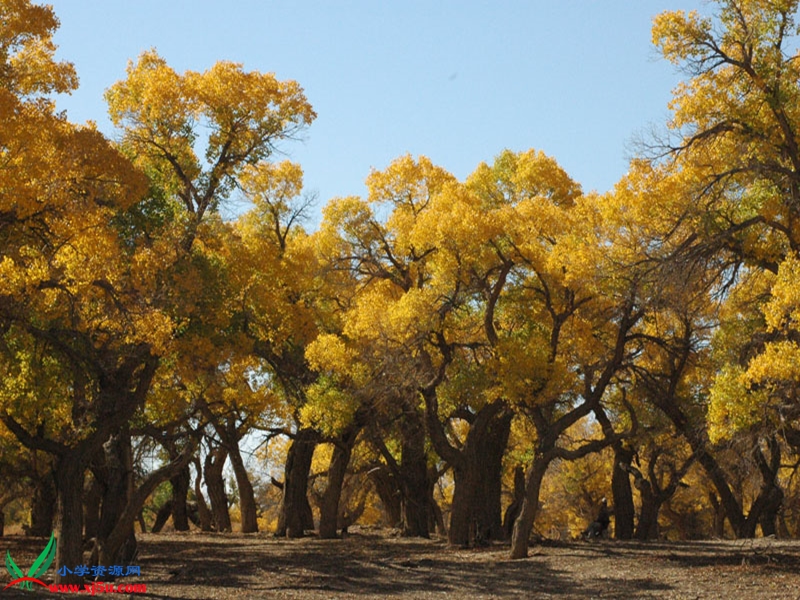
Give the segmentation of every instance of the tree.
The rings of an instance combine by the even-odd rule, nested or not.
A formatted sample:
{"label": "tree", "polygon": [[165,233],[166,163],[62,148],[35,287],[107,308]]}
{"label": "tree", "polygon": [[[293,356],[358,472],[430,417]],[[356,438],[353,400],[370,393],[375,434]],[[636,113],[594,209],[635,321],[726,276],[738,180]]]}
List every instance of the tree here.
{"label": "tree", "polygon": [[[416,160],[407,155],[395,161],[384,171],[374,171],[368,179],[369,197],[367,201],[353,197],[335,200],[326,207],[317,242],[331,290],[341,290],[334,313],[340,319],[329,335],[318,340],[338,349],[336,364],[329,360],[323,366],[346,384],[367,385],[362,393],[349,395],[352,401],[343,405],[355,416],[359,407],[371,413],[370,436],[397,482],[401,496],[403,530],[407,535],[428,536],[430,516],[433,511],[429,491],[428,453],[425,446],[425,424],[417,389],[419,381],[419,360],[414,354],[432,315],[426,300],[434,292],[425,286],[427,258],[433,251],[424,239],[415,240],[418,217],[433,201],[434,196],[454,177],[422,156]],[[396,421],[400,442],[394,453],[381,439],[381,424]],[[384,224],[376,215],[384,207],[391,211]]]}
{"label": "tree", "polygon": [[[16,17],[4,22],[2,108],[3,131],[9,136],[3,147],[4,159],[15,167],[3,171],[2,234],[4,243],[2,305],[3,352],[17,384],[4,386],[3,422],[25,445],[57,456],[56,473],[60,517],[57,565],[73,565],[81,563],[81,497],[84,470],[103,445],[113,439],[120,456],[131,446],[124,427],[144,404],[161,358],[170,354],[173,340],[182,341],[176,322],[198,322],[196,296],[180,294],[193,282],[190,256],[203,220],[228,195],[244,165],[266,158],[279,140],[292,136],[315,117],[296,82],[277,82],[273,76],[244,72],[239,66],[224,62],[204,74],[177,75],[154,53],[146,53],[137,66],[130,66],[128,80],[112,87],[109,96],[112,120],[123,127],[122,147],[134,165],[91,127],[76,128],[52,112],[52,104],[36,94],[66,90],[76,81],[71,67],[52,62],[50,35],[56,24],[52,11],[16,1],[7,10]],[[157,472],[138,490],[107,497],[109,533],[98,541],[102,563],[112,562],[149,489],[183,465],[174,464]],[[207,127],[207,169],[193,153],[201,125]],[[59,392],[30,405],[19,401],[47,384]],[[124,471],[126,462],[117,459],[106,466]]]}
{"label": "tree", "polygon": [[[759,2],[747,0],[720,1],[716,19],[702,18],[696,13],[667,12],[654,21],[653,39],[666,58],[683,68],[691,79],[677,88],[671,106],[674,116],[670,123],[674,140],[664,146],[668,153],[667,165],[673,176],[684,176],[684,195],[692,198],[679,220],[691,223],[690,232],[683,237],[682,266],[691,263],[711,265],[724,302],[747,317],[737,323],[721,323],[721,331],[729,343],[733,338],[725,333],[750,328],[750,341],[739,345],[740,356],[727,355],[727,364],[720,365],[711,387],[709,413],[712,437],[722,422],[737,422],[751,429],[755,406],[770,407],[770,389],[758,380],[756,359],[750,379],[744,374],[748,363],[771,334],[758,319],[758,304],[764,307],[774,275],[797,250],[796,222],[800,158],[797,142],[797,65],[793,52],[798,2]],[[696,425],[692,426],[693,446],[717,489],[720,502],[737,536],[752,536],[761,511],[776,512],[782,493],[776,481],[781,452],[769,421],[776,422],[774,413],[764,423],[749,446],[763,476],[762,486],[747,518],[742,513],[742,500],[733,496],[721,468],[713,459],[707,439],[698,439]],[[746,282],[756,282],[758,292],[749,296],[749,306],[736,301]],[[674,414],[674,423],[691,421],[686,414]],[[726,298],[727,285],[732,287],[731,299]],[[794,429],[790,418],[786,431]]]}

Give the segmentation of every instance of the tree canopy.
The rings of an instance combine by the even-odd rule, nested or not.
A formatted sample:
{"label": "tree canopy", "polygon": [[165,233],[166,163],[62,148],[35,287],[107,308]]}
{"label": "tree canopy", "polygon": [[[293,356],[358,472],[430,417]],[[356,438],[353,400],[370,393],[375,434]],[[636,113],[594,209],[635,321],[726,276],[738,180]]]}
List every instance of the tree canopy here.
{"label": "tree canopy", "polygon": [[[714,17],[677,11],[655,16],[652,43],[683,72],[663,132],[644,142],[617,185],[606,194],[589,193],[541,149],[504,150],[461,180],[424,156],[403,155],[366,175],[366,195],[326,200],[318,229],[306,228],[317,198],[303,190],[303,166],[277,156],[317,118],[300,84],[228,62],[179,74],[154,50],[145,51],[106,93],[115,140],[56,111],[52,95],[76,89],[73,65],[55,60],[53,9],[23,0],[0,0],[0,478],[6,482],[0,504],[58,531],[57,566],[83,564],[83,539],[93,539],[92,559],[103,565],[131,558],[148,507],[161,527],[170,514],[176,529],[188,529],[190,514],[204,530],[273,528],[281,535],[334,537],[360,519],[426,538],[436,531],[460,547],[508,540],[513,558],[526,557],[530,540],[545,530],[577,535],[604,496],[612,501],[617,538],[800,535],[797,480],[800,446],[800,140],[797,1],[720,0]],[[242,201],[248,208],[226,220],[222,206]]]}

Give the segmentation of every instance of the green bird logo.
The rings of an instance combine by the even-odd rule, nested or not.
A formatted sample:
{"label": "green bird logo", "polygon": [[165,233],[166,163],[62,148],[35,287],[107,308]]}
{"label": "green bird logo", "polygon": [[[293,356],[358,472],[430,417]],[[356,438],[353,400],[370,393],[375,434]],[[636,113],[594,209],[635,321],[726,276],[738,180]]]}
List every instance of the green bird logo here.
{"label": "green bird logo", "polygon": [[39,579],[47,570],[54,560],[56,549],[56,540],[53,532],[47,545],[30,568],[26,577],[16,564],[10,554],[10,551],[7,550],[5,563],[12,580],[9,584],[5,586],[4,590],[15,585],[19,584],[21,588],[31,590],[33,582],[46,587],[50,587]]}

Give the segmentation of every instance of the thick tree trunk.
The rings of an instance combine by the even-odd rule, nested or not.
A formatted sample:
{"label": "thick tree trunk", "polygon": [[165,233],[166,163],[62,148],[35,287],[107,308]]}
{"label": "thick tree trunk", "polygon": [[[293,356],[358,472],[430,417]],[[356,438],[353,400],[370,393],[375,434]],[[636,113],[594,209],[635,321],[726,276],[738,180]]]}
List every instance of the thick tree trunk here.
{"label": "thick tree trunk", "polygon": [[203,474],[201,464],[198,457],[194,457],[193,461],[196,471],[196,476],[194,484],[194,488],[197,504],[199,525],[202,531],[208,532],[213,530],[212,521],[213,523],[212,515],[203,495],[201,487]]}
{"label": "thick tree trunk", "polygon": [[233,468],[239,494],[239,504],[241,516],[241,529],[242,533],[253,533],[258,532],[258,511],[254,491],[237,443],[233,442],[229,446],[231,463]]}
{"label": "thick tree trunk", "polygon": [[4,509],[0,507],[0,537],[4,537],[5,516]]}
{"label": "thick tree trunk", "polygon": [[644,480],[639,487],[641,498],[641,508],[639,520],[635,533],[636,540],[644,540],[657,539],[659,534],[658,523],[658,517],[662,501],[653,492],[649,483]]}
{"label": "thick tree trunk", "polygon": [[[102,494],[99,518],[93,551],[91,560],[92,564],[99,564],[99,558],[100,548],[104,546],[106,538],[110,535],[118,521],[120,515],[128,500],[130,490],[127,474],[129,465],[130,449],[130,440],[128,436],[121,432],[112,436],[103,444],[102,453],[102,465],[95,469],[96,474],[100,473],[100,482],[102,486]],[[124,448],[127,441],[128,449]]]}
{"label": "thick tree trunk", "polygon": [[448,544],[464,547],[474,546],[476,532],[474,526],[476,517],[474,513],[475,496],[478,484],[478,478],[475,467],[454,469],[454,488],[448,534]]}
{"label": "thick tree trunk", "polygon": [[124,533],[125,546],[109,547],[108,539],[120,522],[122,514],[130,499],[134,484],[133,477],[133,460],[130,435],[126,426],[119,433],[110,437],[103,446],[104,465],[103,472],[105,480],[101,482],[104,486],[98,530],[92,556],[92,564],[108,566],[115,564],[124,565],[130,564],[136,551],[135,535],[132,521]]}
{"label": "thick tree trunk", "polygon": [[53,531],[53,525],[55,516],[56,500],[56,492],[53,472],[49,472],[36,480],[31,509],[31,523],[29,528],[26,533],[31,536],[42,537],[49,537]]}
{"label": "thick tree trunk", "polygon": [[507,448],[513,414],[508,412],[492,420],[488,427],[487,433],[478,451],[480,478],[480,493],[481,501],[479,506],[480,526],[488,540],[502,540],[507,539],[502,524],[502,488],[503,458]]}
{"label": "thick tree trunk", "polygon": [[616,539],[625,540],[631,539],[634,534],[634,526],[635,510],[628,468],[630,467],[634,456],[634,451],[621,443],[616,443],[614,449],[614,466],[612,472],[612,490],[614,513],[614,533]]}
{"label": "thick tree trunk", "polygon": [[326,489],[323,493],[320,511],[319,536],[324,539],[331,539],[336,538],[339,521],[339,508],[342,489],[347,469],[355,442],[360,428],[354,425],[343,432],[335,442],[332,456],[328,470]]}
{"label": "thick tree trunk", "polygon": [[308,480],[314,451],[319,440],[319,435],[314,429],[306,428],[298,431],[290,447],[287,457],[283,487],[283,493],[276,535],[283,537],[296,538],[302,537],[307,529],[314,529],[313,515],[308,498]]}
{"label": "thick tree trunk", "polygon": [[170,506],[173,524],[175,531],[189,531],[189,522],[187,508],[187,500],[190,483],[190,473],[188,464],[170,479],[171,491],[172,489]]}
{"label": "thick tree trunk", "polygon": [[765,457],[760,446],[756,445],[754,453],[762,479],[761,491],[752,506],[747,520],[749,526],[753,521],[753,537],[755,534],[755,520],[760,525],[764,536],[775,535],[777,529],[776,524],[779,511],[783,503],[784,493],[778,483],[778,473],[780,469],[781,457],[781,447],[776,437],[772,436],[766,440],[770,458]]}
{"label": "thick tree trunk", "polygon": [[83,554],[82,525],[82,503],[85,463],[77,453],[67,453],[58,458],[55,474],[57,497],[56,522],[56,535],[58,542],[56,546],[55,569],[55,583],[80,583],[83,578],[67,572],[62,575],[58,571],[63,567],[72,570],[78,565],[84,564]]}
{"label": "thick tree trunk", "polygon": [[522,503],[519,515],[514,524],[511,543],[511,559],[518,559],[527,557],[529,539],[538,510],[539,497],[542,481],[551,461],[550,457],[538,452],[526,475],[525,488],[525,497]]}
{"label": "thick tree trunk", "polygon": [[509,437],[512,413],[501,413],[497,416],[498,407],[489,405],[480,410],[473,420],[458,464],[454,466],[454,490],[448,539],[450,544],[466,547],[488,543],[491,539],[504,539],[501,510],[502,474],[502,460]]}
{"label": "thick tree trunk", "polygon": [[777,527],[780,509],[783,503],[784,496],[784,492],[776,486],[770,490],[763,510],[759,518],[759,523],[764,537],[777,535]]}
{"label": "thick tree trunk", "polygon": [[429,526],[428,477],[428,460],[425,445],[426,440],[424,424],[421,415],[415,406],[409,405],[404,412],[404,417],[400,426],[401,430],[401,462],[398,468],[401,487],[401,512],[402,532],[403,536],[429,538],[430,533]]}
{"label": "thick tree trunk", "polygon": [[220,446],[211,450],[205,458],[204,473],[205,481],[211,505],[211,512],[216,532],[228,532],[232,530],[224,479],[222,473],[228,453],[224,447]]}

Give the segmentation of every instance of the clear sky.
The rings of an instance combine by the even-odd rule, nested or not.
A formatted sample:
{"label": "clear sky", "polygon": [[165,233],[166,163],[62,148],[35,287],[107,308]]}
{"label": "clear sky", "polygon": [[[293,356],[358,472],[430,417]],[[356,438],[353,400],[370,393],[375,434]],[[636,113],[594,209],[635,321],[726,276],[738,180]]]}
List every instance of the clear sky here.
{"label": "clear sky", "polygon": [[337,196],[364,194],[364,180],[372,167],[381,169],[402,153],[424,154],[462,180],[482,161],[490,162],[501,150],[537,148],[552,156],[587,190],[607,191],[625,173],[633,135],[666,122],[671,91],[682,76],[657,54],[650,41],[651,18],[664,10],[710,10],[701,0],[49,0],[62,24],[56,36],[60,57],[75,63],[82,84],[78,91],[58,102],[74,121],[95,120],[103,131],[113,136],[102,97],[104,90],[125,75],[126,63],[153,47],[179,72],[189,69],[202,71],[221,59],[243,63],[246,69],[276,73],[277,78],[298,80],[319,116],[301,141],[284,145],[285,152],[304,167],[306,189],[318,192],[320,205]]}

